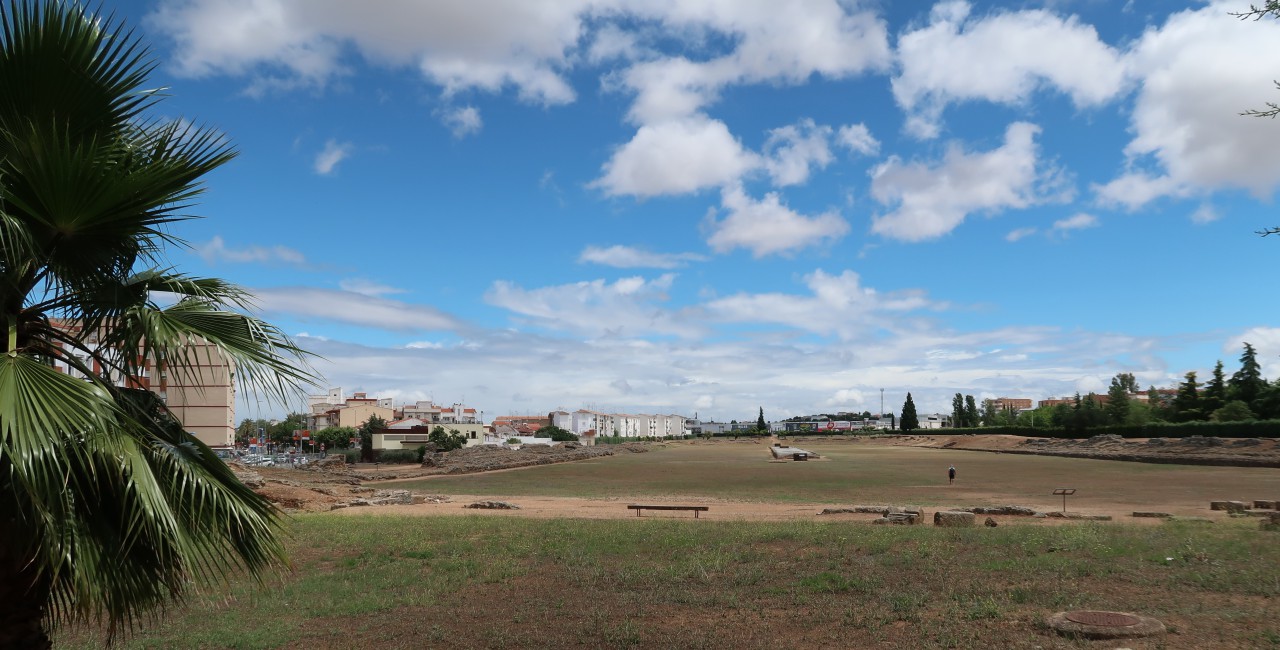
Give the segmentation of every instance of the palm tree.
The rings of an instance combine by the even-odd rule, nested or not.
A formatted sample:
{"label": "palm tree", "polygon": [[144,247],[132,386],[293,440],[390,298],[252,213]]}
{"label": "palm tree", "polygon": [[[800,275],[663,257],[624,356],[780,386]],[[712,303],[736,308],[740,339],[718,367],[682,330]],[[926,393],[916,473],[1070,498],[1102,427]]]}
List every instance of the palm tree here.
{"label": "palm tree", "polygon": [[[201,177],[231,159],[235,153],[218,132],[148,116],[161,95],[143,86],[154,65],[145,47],[117,22],[60,0],[0,0],[0,347],[0,647],[48,647],[48,634],[60,624],[83,620],[127,628],[183,595],[191,586],[240,568],[257,575],[284,560],[276,509],[238,481],[209,448],[184,431],[159,398],[149,391],[119,386],[119,377],[139,376],[148,363],[162,363],[172,377],[193,373],[199,351],[213,345],[232,365],[240,387],[281,402],[303,383],[314,383],[304,352],[279,330],[249,315],[251,297],[225,281],[184,276],[162,263],[164,246],[183,243],[167,231],[202,191]],[[54,363],[75,370],[83,379],[57,370]]]}

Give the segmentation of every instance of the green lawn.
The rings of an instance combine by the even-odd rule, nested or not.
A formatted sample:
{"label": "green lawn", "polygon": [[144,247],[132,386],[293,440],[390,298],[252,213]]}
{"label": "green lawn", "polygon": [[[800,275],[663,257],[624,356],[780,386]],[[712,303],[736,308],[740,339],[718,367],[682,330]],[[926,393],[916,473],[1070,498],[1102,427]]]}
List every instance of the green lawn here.
{"label": "green lawn", "polygon": [[[1233,520],[1217,524],[1008,526],[959,530],[930,527],[883,527],[826,521],[730,522],[679,520],[551,520],[482,517],[350,517],[307,514],[290,524],[294,571],[259,583],[232,576],[228,593],[220,588],[171,612],[119,646],[125,648],[547,648],[771,648],[848,647],[935,648],[1177,648],[1276,647],[1280,642],[1280,547],[1278,534],[1260,532],[1255,521]],[[1173,632],[1155,641],[1095,644],[1059,638],[1042,624],[1046,615],[1068,609],[1107,609],[1138,612],[1162,619]],[[103,637],[83,629],[63,632],[59,647],[99,648]]]}

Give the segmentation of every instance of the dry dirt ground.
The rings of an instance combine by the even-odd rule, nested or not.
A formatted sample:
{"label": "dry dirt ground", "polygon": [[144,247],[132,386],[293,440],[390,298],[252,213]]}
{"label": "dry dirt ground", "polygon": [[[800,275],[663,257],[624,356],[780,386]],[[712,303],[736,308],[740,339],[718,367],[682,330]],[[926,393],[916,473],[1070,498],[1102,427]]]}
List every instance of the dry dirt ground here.
{"label": "dry dirt ground", "polygon": [[[578,460],[597,456],[607,450],[543,448],[520,454],[498,453],[491,449],[475,448],[435,456],[431,466],[328,465],[306,470],[234,467],[246,481],[260,493],[289,512],[321,512],[341,508],[341,513],[451,515],[485,512],[497,516],[550,518],[693,517],[691,512],[635,512],[622,507],[624,501],[617,498],[587,498],[520,496],[517,510],[474,510],[464,506],[495,497],[463,494],[440,495],[414,494],[413,504],[342,508],[344,504],[381,495],[377,486],[384,481],[478,472],[515,471],[533,465]],[[1121,460],[1152,456],[1153,462],[1280,467],[1280,442],[1276,439],[1223,440],[1219,439],[1121,439],[1106,435],[1087,440],[1051,440],[1002,435],[966,436],[903,435],[881,437],[863,444],[1068,456]],[[707,497],[681,497],[680,503],[714,505],[715,520],[783,520],[811,518],[831,504],[737,502]],[[1121,502],[1089,509],[1091,514],[1101,514],[1138,523],[1155,523],[1160,520],[1130,518],[1135,507]],[[607,447],[608,453],[638,453],[647,449],[642,443]],[[826,515],[846,519],[875,519],[875,514]],[[793,438],[782,442],[804,448],[806,438]],[[1180,512],[1173,504],[1166,511],[1181,515],[1205,513]],[[1160,509],[1158,504],[1145,503],[1141,509]],[[719,440],[694,444],[723,444]],[[1042,522],[1069,521],[1050,519]]]}

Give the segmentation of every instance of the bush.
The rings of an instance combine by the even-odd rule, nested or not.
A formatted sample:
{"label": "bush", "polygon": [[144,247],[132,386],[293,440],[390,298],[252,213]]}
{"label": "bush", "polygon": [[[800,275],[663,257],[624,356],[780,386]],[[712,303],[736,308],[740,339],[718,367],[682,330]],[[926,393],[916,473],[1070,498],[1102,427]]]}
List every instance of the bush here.
{"label": "bush", "polygon": [[417,462],[419,463],[423,462],[428,448],[424,445],[420,445],[416,450]]}
{"label": "bush", "polygon": [[506,444],[511,445],[516,445],[521,444],[521,442],[519,438],[512,437],[512,438],[507,439]]}
{"label": "bush", "polygon": [[417,462],[422,462],[418,458],[417,452],[410,450],[400,449],[402,450],[377,450],[375,454],[375,459],[377,462],[393,464],[411,464]]}
{"label": "bush", "polygon": [[436,426],[428,436],[428,440],[436,445],[436,447],[439,451],[446,452],[462,448],[466,443],[466,438],[456,429],[450,429],[447,433],[442,426]]}
{"label": "bush", "polygon": [[361,453],[359,449],[341,449],[328,452],[332,455],[340,455],[344,457],[347,464],[354,464],[359,462],[360,460]]}

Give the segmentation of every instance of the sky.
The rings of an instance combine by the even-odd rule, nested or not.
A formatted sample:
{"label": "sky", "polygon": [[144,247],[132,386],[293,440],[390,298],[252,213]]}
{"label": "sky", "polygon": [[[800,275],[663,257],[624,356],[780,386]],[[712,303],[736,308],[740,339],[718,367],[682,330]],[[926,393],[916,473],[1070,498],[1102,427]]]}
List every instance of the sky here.
{"label": "sky", "polygon": [[[169,250],[169,261],[188,273],[226,278],[254,292],[260,313],[314,353],[323,385],[408,401],[463,402],[493,416],[586,408],[625,413],[675,413],[722,421],[849,411],[899,411],[909,391],[920,413],[949,412],[952,396],[1045,398],[1105,390],[1115,373],[1130,372],[1144,386],[1171,387],[1193,370],[1204,380],[1218,359],[1233,373],[1244,341],[1256,346],[1266,377],[1280,376],[1279,239],[1255,232],[1279,224],[1280,122],[1239,115],[1280,99],[1280,21],[1233,18],[1248,2],[1064,0],[1038,2],[795,0],[132,0],[105,5],[151,46],[157,65],[150,82],[168,89],[156,115],[216,128],[235,144],[240,156],[211,175],[192,219],[173,228],[190,246]],[[272,417],[304,404],[269,404],[241,394],[239,417]]]}

